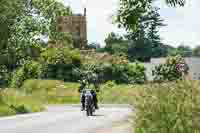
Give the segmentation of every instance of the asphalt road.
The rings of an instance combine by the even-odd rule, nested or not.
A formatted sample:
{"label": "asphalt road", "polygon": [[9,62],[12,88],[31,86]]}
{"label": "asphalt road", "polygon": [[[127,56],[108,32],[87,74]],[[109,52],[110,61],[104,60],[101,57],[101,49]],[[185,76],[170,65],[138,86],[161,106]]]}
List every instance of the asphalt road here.
{"label": "asphalt road", "polygon": [[129,115],[130,115],[132,110],[127,106],[110,105],[108,106],[102,106],[99,110],[95,112],[95,116],[89,117],[87,117],[85,112],[80,112],[80,107],[76,106],[49,106],[47,112],[36,113],[32,114],[21,115],[9,117],[0,118],[0,133],[131,133],[130,125],[126,123]]}

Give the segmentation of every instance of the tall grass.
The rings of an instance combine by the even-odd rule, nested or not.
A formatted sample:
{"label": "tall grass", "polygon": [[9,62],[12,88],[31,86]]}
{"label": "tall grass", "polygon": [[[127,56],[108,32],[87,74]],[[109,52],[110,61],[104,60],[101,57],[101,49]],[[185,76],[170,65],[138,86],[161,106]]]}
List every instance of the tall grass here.
{"label": "tall grass", "polygon": [[14,115],[17,114],[26,113],[37,112],[45,110],[45,100],[43,99],[38,95],[28,95],[26,94],[21,91],[15,89],[9,88],[2,91],[0,97],[1,97],[0,104],[0,116]]}
{"label": "tall grass", "polygon": [[25,92],[30,94],[41,93],[43,94],[43,97],[46,97],[46,104],[66,104],[75,103],[79,103],[79,91],[78,93],[79,84],[77,83],[66,83],[62,81],[56,80],[29,80],[25,81],[22,87],[22,90],[26,91]]}
{"label": "tall grass", "polygon": [[115,82],[110,81],[106,83],[107,84],[102,85],[100,90],[101,90],[98,96],[99,96],[99,99],[100,103],[111,104],[128,104],[132,103],[133,99],[133,95],[135,94],[136,89],[140,88],[141,87],[143,86],[135,85],[129,85],[123,84],[119,85],[115,84]]}
{"label": "tall grass", "polygon": [[134,122],[134,133],[200,133],[200,82],[196,81],[187,81],[183,82],[179,81],[180,82],[175,82],[159,84],[134,85],[117,85],[113,82],[109,82],[102,86],[102,90],[99,98],[102,103],[128,103],[132,105],[135,109],[133,120]]}
{"label": "tall grass", "polygon": [[133,104],[137,111],[136,114],[134,128],[135,126],[135,133],[200,133],[200,87],[198,82],[179,82],[177,83],[171,83],[154,85],[150,86],[146,86],[145,88],[138,90],[137,94],[134,99]]}

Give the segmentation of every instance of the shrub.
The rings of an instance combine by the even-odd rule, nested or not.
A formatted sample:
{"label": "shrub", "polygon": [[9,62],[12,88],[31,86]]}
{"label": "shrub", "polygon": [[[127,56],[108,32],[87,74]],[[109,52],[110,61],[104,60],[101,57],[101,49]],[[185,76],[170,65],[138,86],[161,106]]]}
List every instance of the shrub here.
{"label": "shrub", "polygon": [[145,71],[145,67],[142,65],[138,63],[133,63],[135,64],[128,64],[127,67],[127,71],[128,79],[129,83],[133,83],[131,84],[138,83],[144,83],[146,80]]}
{"label": "shrub", "polygon": [[75,67],[79,68],[81,64],[80,54],[79,50],[74,50],[67,48],[50,48],[43,52],[41,58],[42,60],[47,66],[44,73],[44,78],[47,79],[63,80],[64,81],[73,82],[77,81],[77,75]]}
{"label": "shrub", "polygon": [[30,110],[24,105],[11,105],[10,108],[14,110],[16,110],[14,111],[18,114],[22,114],[31,112],[31,110]]}
{"label": "shrub", "polygon": [[42,65],[40,63],[33,61],[27,61],[25,64],[14,72],[11,82],[11,87],[21,87],[22,83],[27,79],[32,79],[36,78],[34,79],[40,78],[40,77],[42,74]]}
{"label": "shrub", "polygon": [[74,50],[67,48],[48,48],[46,51],[41,54],[41,58],[43,62],[45,62],[47,64],[51,64],[56,65],[60,64],[63,65],[61,64],[70,65],[68,64],[72,65],[74,62],[74,65],[80,65],[80,52],[78,50]]}
{"label": "shrub", "polygon": [[130,64],[120,65],[113,65],[113,69],[112,74],[115,79],[116,82],[119,83],[126,83],[131,84],[140,83],[144,83],[146,81],[145,70],[144,66],[138,63],[130,63],[132,64],[128,63]]}
{"label": "shrub", "polygon": [[144,66],[138,63],[127,63],[125,64],[121,62],[121,63],[118,64],[104,63],[85,65],[83,65],[81,72],[88,71],[90,71],[98,75],[98,80],[102,83],[103,83],[110,80],[116,81],[116,83],[126,83],[130,84],[139,83],[143,83],[146,81],[145,70]]}
{"label": "shrub", "polygon": [[183,82],[163,84],[152,85],[147,87],[147,85],[144,89],[136,90],[139,92],[134,96],[135,98],[134,107],[136,108],[135,123],[134,125],[135,133],[195,133],[200,132],[200,123],[199,125],[200,119],[199,115],[200,105],[200,92],[199,83],[189,82]]}
{"label": "shrub", "polygon": [[165,63],[163,64],[161,64],[155,67],[155,69],[153,71],[154,81],[171,81],[176,80],[181,78],[181,73],[177,71],[177,67],[176,69],[177,64],[185,62],[183,58],[180,56],[177,56],[173,57],[168,57]]}

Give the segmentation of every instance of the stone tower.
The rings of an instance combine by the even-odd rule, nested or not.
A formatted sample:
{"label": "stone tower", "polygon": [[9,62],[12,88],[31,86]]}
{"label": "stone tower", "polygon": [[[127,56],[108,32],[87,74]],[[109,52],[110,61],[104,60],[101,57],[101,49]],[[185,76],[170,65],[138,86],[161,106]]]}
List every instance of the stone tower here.
{"label": "stone tower", "polygon": [[57,27],[58,31],[63,32],[67,32],[71,33],[74,39],[75,45],[74,47],[77,48],[81,49],[85,49],[87,45],[87,29],[86,12],[86,8],[84,8],[84,15],[80,14],[69,16],[63,16],[58,18],[57,21]]}

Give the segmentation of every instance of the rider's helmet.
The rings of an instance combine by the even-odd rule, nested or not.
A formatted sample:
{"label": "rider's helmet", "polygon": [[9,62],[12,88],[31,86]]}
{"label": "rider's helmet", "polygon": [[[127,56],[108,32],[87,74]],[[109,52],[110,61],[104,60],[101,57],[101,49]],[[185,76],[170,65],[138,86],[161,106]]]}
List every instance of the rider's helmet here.
{"label": "rider's helmet", "polygon": [[85,88],[84,90],[83,88],[82,93],[85,94],[86,92]]}
{"label": "rider's helmet", "polygon": [[93,90],[90,90],[91,94],[95,94],[95,90],[91,89]]}

